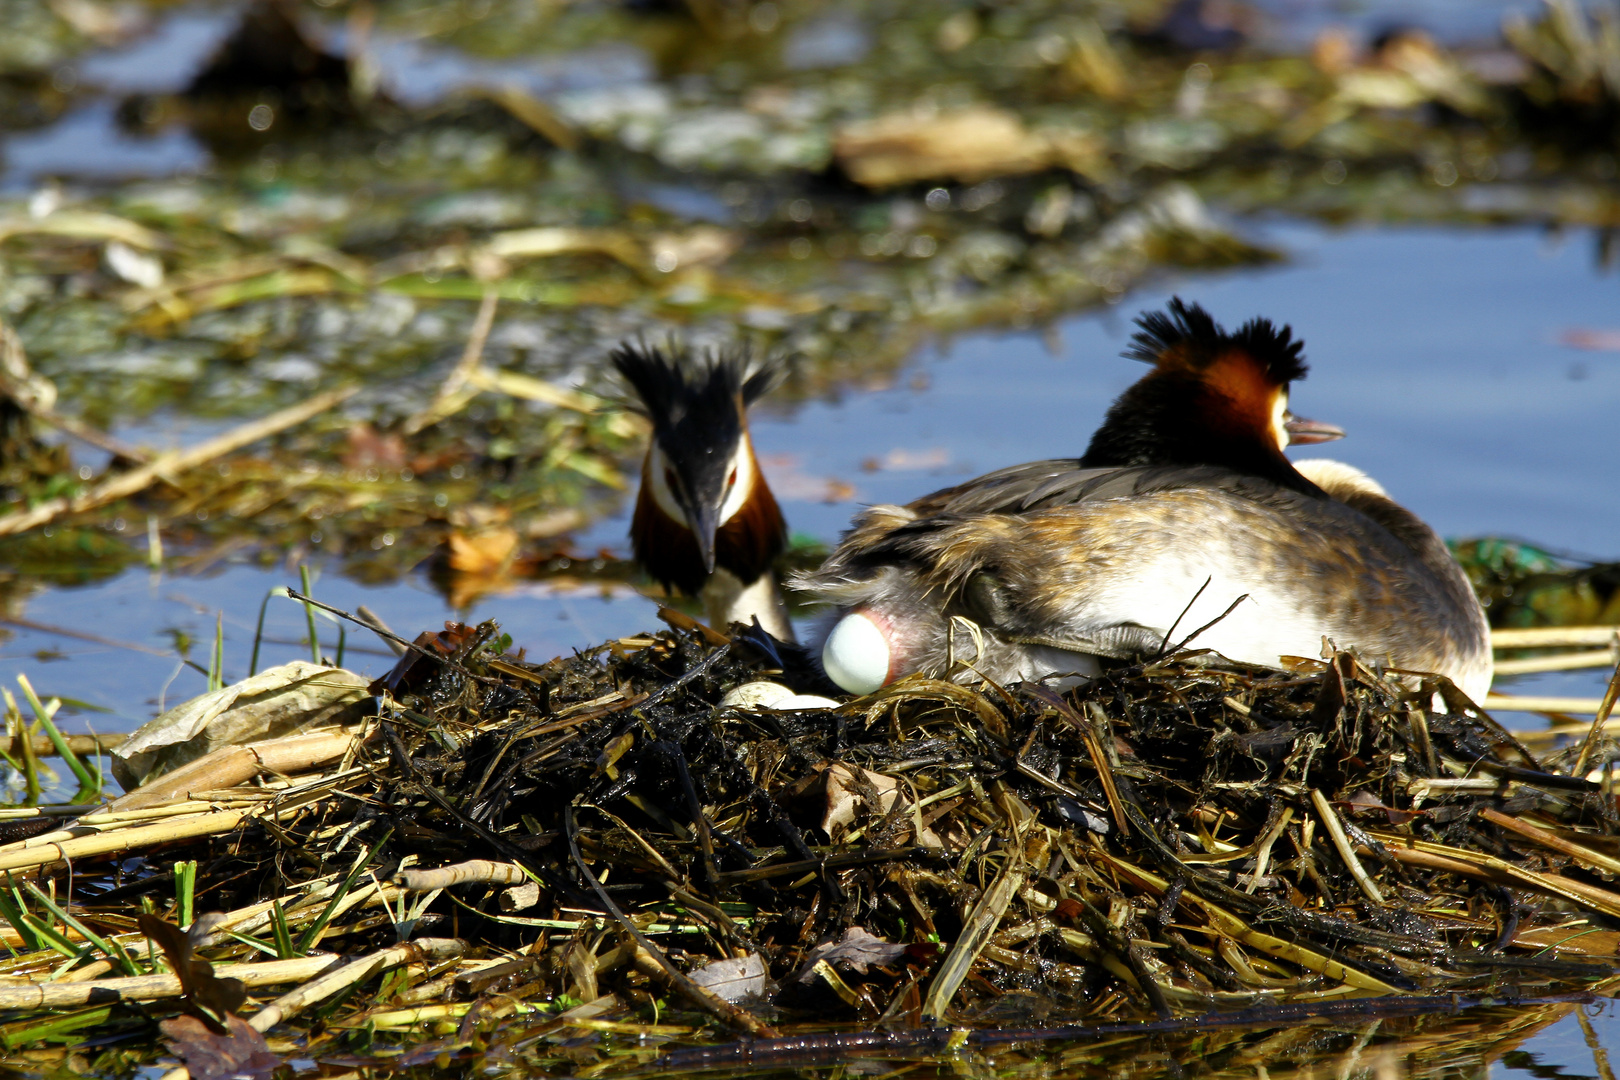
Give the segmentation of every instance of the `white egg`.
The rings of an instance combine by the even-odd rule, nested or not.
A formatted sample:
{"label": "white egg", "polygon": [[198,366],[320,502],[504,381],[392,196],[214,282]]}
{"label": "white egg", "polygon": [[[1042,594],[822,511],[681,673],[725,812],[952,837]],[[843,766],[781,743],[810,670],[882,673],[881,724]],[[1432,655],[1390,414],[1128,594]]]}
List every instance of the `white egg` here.
{"label": "white egg", "polygon": [[775,703],[772,707],[778,710],[834,709],[838,707],[839,703],[823,696],[813,695],[794,694]]}
{"label": "white egg", "polygon": [[888,679],[890,667],[890,648],[885,634],[872,619],[862,613],[852,613],[841,619],[826,639],[822,654],[823,668],[830,679],[846,691],[862,695],[871,693],[882,687]]}
{"label": "white egg", "polygon": [[768,681],[755,681],[740,685],[727,692],[721,703],[723,707],[746,708],[758,707],[771,708],[781,707],[779,703],[795,696],[790,689],[780,684]]}

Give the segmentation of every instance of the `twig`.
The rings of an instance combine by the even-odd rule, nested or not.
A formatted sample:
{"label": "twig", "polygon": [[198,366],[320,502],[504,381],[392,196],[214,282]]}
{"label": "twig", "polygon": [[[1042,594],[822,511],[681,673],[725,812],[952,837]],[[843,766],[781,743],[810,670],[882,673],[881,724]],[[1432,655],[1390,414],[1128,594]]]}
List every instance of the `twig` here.
{"label": "twig", "polygon": [[1250,594],[1246,593],[1236,598],[1221,614],[1198,628],[1177,644],[1171,652],[1178,653],[1187,648],[1188,644],[1208,630],[1217,625],[1232,613],[1241,603],[1250,598]]}
{"label": "twig", "polygon": [[78,496],[50,499],[27,511],[0,518],[0,536],[17,534],[45,524],[65,514],[85,512],[139,492],[160,479],[175,476],[324,413],[357,393],[360,386],[352,384],[318,394],[299,404],[242,425],[224,434],[183,451],[166,453],[147,464],[120,475],[105,479],[89,491]]}
{"label": "twig", "polygon": [[13,395],[13,400],[30,415],[70,436],[120,458],[144,465],[151,460],[150,455],[125,443],[102,431],[73,417],[67,416],[45,407],[21,395]]}
{"label": "twig", "polygon": [[465,952],[466,944],[458,939],[424,938],[363,957],[320,976],[271,1002],[249,1019],[248,1024],[261,1033],[317,1003],[384,970],[404,964],[457,957]]}
{"label": "twig", "polygon": [[465,404],[465,399],[457,400],[475,370],[479,367],[487,339],[492,328],[499,297],[495,288],[487,288],[484,294],[462,355],[439,389],[432,402],[425,408],[407,419],[402,426],[402,433],[407,436],[413,435],[451,415]]}
{"label": "twig", "polygon": [[[71,983],[55,982],[0,986],[0,1009],[32,1010],[52,1008],[70,1008],[90,1004],[151,1001],[182,996],[184,989],[180,979],[171,973]],[[240,979],[248,988],[307,980],[332,965],[335,959],[330,953],[293,959],[249,964],[215,964],[214,970],[217,977]]]}
{"label": "twig", "polygon": [[0,615],[0,624],[8,625],[37,632],[60,636],[106,646],[140,652],[149,655],[170,658],[177,656],[173,649],[167,650],[156,649],[137,643],[123,641],[84,631],[74,630],[12,615]]}
{"label": "twig", "polygon": [[286,592],[289,598],[325,611],[336,616],[365,627],[385,639],[401,646],[404,650],[413,652],[448,666],[470,679],[488,685],[496,685],[500,681],[487,676],[481,676],[469,670],[451,657],[407,640],[380,627],[367,622],[344,610],[314,599],[288,586]]}
{"label": "twig", "polygon": [[1362,892],[1373,903],[1381,906],[1385,904],[1385,900],[1377,886],[1371,879],[1351,845],[1341,822],[1326,798],[1319,789],[1312,788],[1310,794],[1312,802],[1330,837],[1335,848]]}
{"label": "twig", "polygon": [[1165,632],[1156,655],[1161,658],[1169,654],[1169,642],[1175,631],[1188,613],[1211,584],[1213,579],[1211,575],[1206,577],[1206,581],[1202,583],[1194,595],[1187,603],[1175,620]]}
{"label": "twig", "polygon": [[564,805],[564,829],[569,845],[571,858],[584,880],[593,890],[607,912],[640,950],[652,958],[671,986],[726,1024],[758,1036],[772,1038],[777,1037],[775,1029],[732,1003],[726,1001],[707,989],[699,986],[672,964],[666,955],[639,931],[589,869],[580,852],[573,804]]}
{"label": "twig", "polygon": [[1017,894],[1027,875],[1021,852],[1014,844],[1008,851],[1007,862],[998,878],[982,896],[965,922],[961,932],[939,968],[922,1003],[923,1017],[937,1023],[942,1021],[951,1000],[967,976],[972,965],[993,935],[1013,897]]}
{"label": "twig", "polygon": [[1591,756],[1599,742],[1603,727],[1615,706],[1617,697],[1620,697],[1620,664],[1617,664],[1602,700],[1599,705],[1592,724],[1584,740],[1576,763],[1572,771],[1575,776],[1584,776],[1587,771]]}

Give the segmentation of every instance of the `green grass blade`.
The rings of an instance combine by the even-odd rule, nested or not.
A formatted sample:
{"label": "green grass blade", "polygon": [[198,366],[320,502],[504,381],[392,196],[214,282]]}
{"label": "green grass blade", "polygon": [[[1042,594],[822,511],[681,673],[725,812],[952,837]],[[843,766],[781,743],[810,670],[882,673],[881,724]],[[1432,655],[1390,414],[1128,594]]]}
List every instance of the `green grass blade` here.
{"label": "green grass blade", "polygon": [[178,926],[189,927],[194,920],[194,905],[195,883],[198,863],[194,860],[173,863],[173,870],[176,893],[176,909]]}
{"label": "green grass blade", "polygon": [[24,881],[24,886],[37,902],[61,921],[103,952],[114,966],[123,968],[128,975],[140,975],[140,970],[125,950],[96,933],[60,906],[46,893],[30,882]]}
{"label": "green grass blade", "polygon": [[211,653],[208,677],[208,690],[212,692],[223,688],[224,684],[223,667],[223,615],[222,611],[216,614],[216,631],[213,649]]}
{"label": "green grass blade", "polygon": [[[304,606],[306,615],[310,645],[313,663],[319,665],[321,661],[317,636],[315,612],[314,606],[305,601]],[[301,563],[299,567],[302,593],[306,596],[312,596],[311,580],[307,564]]]}
{"label": "green grass blade", "polygon": [[[21,1022],[0,1027],[0,1042],[10,1051],[41,1041],[62,1041],[68,1034],[84,1028],[96,1027],[106,1022],[116,1009],[128,1008],[120,1005],[102,1005],[51,1016],[45,1019]],[[71,1041],[78,1042],[79,1036],[73,1036]]]}
{"label": "green grass blade", "polygon": [[49,712],[40,701],[25,675],[18,674],[18,683],[43,729],[62,759],[69,767],[79,782],[80,790],[73,801],[77,802],[98,797],[102,789],[102,779],[99,767],[93,774],[72,750],[54,723]]}
{"label": "green grass blade", "polygon": [[16,735],[15,743],[21,758],[21,768],[25,781],[25,799],[31,805],[39,803],[40,789],[37,760],[34,754],[30,727],[23,719],[15,699],[9,691],[0,686],[0,694],[6,703],[8,728],[13,724]]}
{"label": "green grass blade", "polygon": [[24,912],[22,907],[13,897],[0,893],[0,914],[13,929],[17,931],[27,949],[33,951],[44,947],[43,943],[24,919]]}
{"label": "green grass blade", "polygon": [[287,589],[281,585],[269,590],[261,602],[257,620],[251,653],[248,673],[249,677],[257,673],[265,619],[269,601],[273,598],[287,596]]}
{"label": "green grass blade", "polygon": [[[247,934],[226,930],[225,935],[269,957],[277,959],[287,959],[292,958],[282,951],[277,943],[265,941]],[[289,939],[288,944],[289,949],[291,944]]]}
{"label": "green grass blade", "polygon": [[296,955],[302,956],[319,941],[320,936],[342,901],[349,893],[374,854],[391,837],[391,830],[375,845],[362,849],[340,887],[334,894],[317,920],[301,934],[296,945]]}
{"label": "green grass blade", "polygon": [[271,924],[274,941],[275,953],[280,959],[290,959],[300,955],[293,943],[285,912],[279,899],[273,902],[271,913]]}

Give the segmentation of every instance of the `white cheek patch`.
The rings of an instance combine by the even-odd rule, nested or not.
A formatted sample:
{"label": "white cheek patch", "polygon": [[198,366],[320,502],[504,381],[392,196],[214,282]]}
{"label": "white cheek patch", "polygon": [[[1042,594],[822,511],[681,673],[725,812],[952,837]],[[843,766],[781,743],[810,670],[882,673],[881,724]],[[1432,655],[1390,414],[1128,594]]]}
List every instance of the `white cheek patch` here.
{"label": "white cheek patch", "polygon": [[718,521],[722,524],[728,521],[742,509],[752,491],[755,467],[750,441],[745,434],[728,466],[728,477],[734,469],[736,479],[726,493],[719,511]]}
{"label": "white cheek patch", "polygon": [[666,480],[666,475],[670,468],[668,460],[655,440],[650,447],[644,473],[655,503],[669,518],[690,528],[690,523],[675,494]]}
{"label": "white cheek patch", "polygon": [[889,681],[892,654],[887,636],[875,620],[862,612],[852,612],[839,621],[825,641],[822,652],[823,668],[830,679],[850,694],[864,695],[876,691]]}
{"label": "white cheek patch", "polygon": [[1271,422],[1273,436],[1280,450],[1286,450],[1290,443],[1290,435],[1286,427],[1289,399],[1288,392],[1284,391],[1279,393],[1274,397]]}

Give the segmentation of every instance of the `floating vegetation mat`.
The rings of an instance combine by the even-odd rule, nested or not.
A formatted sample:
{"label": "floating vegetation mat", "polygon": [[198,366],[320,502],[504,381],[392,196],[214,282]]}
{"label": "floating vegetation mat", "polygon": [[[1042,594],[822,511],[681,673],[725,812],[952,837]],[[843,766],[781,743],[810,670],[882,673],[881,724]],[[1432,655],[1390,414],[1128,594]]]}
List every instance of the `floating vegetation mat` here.
{"label": "floating vegetation mat", "polygon": [[[372,685],[344,670],[290,664],[176,709],[123,746],[119,768],[154,774],[106,807],[6,811],[0,971],[0,1036],[13,1058],[117,1075],[173,1051],[200,1077],[376,1067],[454,1072],[524,1067],[555,1074],[786,1067],[866,1058],[988,1055],[992,1061],[1058,1064],[1142,1070],[1188,1052],[1231,1065],[1337,1050],[1422,1053],[1425,1039],[1504,1044],[1616,985],[1620,894],[1606,879],[1620,868],[1614,798],[1597,783],[1616,748],[1601,735],[1536,755],[1440,679],[1370,672],[1347,653],[1278,670],[1224,665],[1194,653],[1117,669],[1078,689],[971,687],[914,678],[835,707],[776,710],[738,704],[762,678],[796,682],[796,660],[743,637],[729,641],[671,614],[677,628],[536,665],[509,654],[493,623],[423,635],[390,675]],[[160,774],[206,745],[142,752],[198,716],[215,732],[269,717],[273,739],[218,747]]]}

